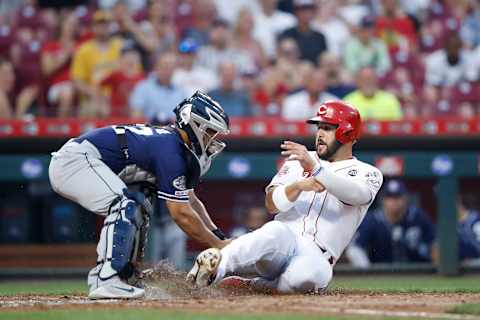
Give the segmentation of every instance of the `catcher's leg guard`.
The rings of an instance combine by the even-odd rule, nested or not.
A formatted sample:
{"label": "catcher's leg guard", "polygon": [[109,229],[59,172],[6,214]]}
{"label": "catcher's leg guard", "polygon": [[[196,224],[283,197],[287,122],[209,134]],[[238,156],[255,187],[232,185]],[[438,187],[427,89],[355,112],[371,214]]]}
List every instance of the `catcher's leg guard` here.
{"label": "catcher's leg guard", "polygon": [[117,275],[125,281],[133,275],[134,269],[132,262],[136,260],[139,246],[139,241],[143,236],[140,235],[140,230],[144,231],[145,220],[142,211],[143,203],[139,203],[137,198],[132,200],[126,196],[119,198],[111,205],[109,213],[105,220],[97,250],[99,257],[99,264],[102,264],[99,276],[100,280],[105,280]]}

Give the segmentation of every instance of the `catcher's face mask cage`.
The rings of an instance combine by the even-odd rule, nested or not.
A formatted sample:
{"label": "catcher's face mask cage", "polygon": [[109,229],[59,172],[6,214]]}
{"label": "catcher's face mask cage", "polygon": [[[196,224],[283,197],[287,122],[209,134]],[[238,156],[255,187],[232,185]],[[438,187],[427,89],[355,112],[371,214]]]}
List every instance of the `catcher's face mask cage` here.
{"label": "catcher's face mask cage", "polygon": [[211,161],[225,148],[226,144],[218,139],[218,135],[229,134],[229,119],[221,106],[215,101],[207,95],[197,91],[193,96],[185,100],[176,107],[175,111],[177,118],[176,123],[178,127],[186,131],[191,143],[190,149],[197,159],[199,163],[202,176],[206,173],[211,165]]}

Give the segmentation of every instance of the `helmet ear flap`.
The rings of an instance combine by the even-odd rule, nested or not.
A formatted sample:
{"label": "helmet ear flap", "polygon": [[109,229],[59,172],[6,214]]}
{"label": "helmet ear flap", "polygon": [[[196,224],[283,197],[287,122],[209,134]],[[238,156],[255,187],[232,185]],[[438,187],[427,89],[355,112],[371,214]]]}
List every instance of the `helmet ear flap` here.
{"label": "helmet ear flap", "polygon": [[336,130],[336,140],[343,144],[349,141],[353,141],[354,130],[353,126],[348,122],[346,121],[342,121]]}

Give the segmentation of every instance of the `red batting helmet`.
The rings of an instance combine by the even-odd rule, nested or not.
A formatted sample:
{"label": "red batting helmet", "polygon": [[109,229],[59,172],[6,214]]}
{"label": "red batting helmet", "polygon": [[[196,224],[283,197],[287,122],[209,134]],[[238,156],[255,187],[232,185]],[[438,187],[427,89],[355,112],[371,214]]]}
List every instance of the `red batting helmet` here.
{"label": "red batting helmet", "polygon": [[337,141],[343,144],[346,143],[355,141],[360,133],[361,119],[358,110],[351,105],[342,101],[328,101],[319,105],[316,116],[308,120],[307,123],[311,124],[324,123],[333,124],[338,126],[335,133]]}

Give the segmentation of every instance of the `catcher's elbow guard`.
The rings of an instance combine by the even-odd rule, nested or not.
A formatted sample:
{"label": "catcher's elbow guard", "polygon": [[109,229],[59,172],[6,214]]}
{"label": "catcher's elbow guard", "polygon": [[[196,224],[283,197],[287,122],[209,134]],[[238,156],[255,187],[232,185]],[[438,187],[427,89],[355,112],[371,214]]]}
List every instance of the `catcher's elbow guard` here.
{"label": "catcher's elbow guard", "polygon": [[273,192],[272,195],[272,200],[275,206],[279,211],[279,212],[283,212],[287,211],[293,207],[294,203],[287,198],[286,191],[286,186],[282,185],[276,187]]}

